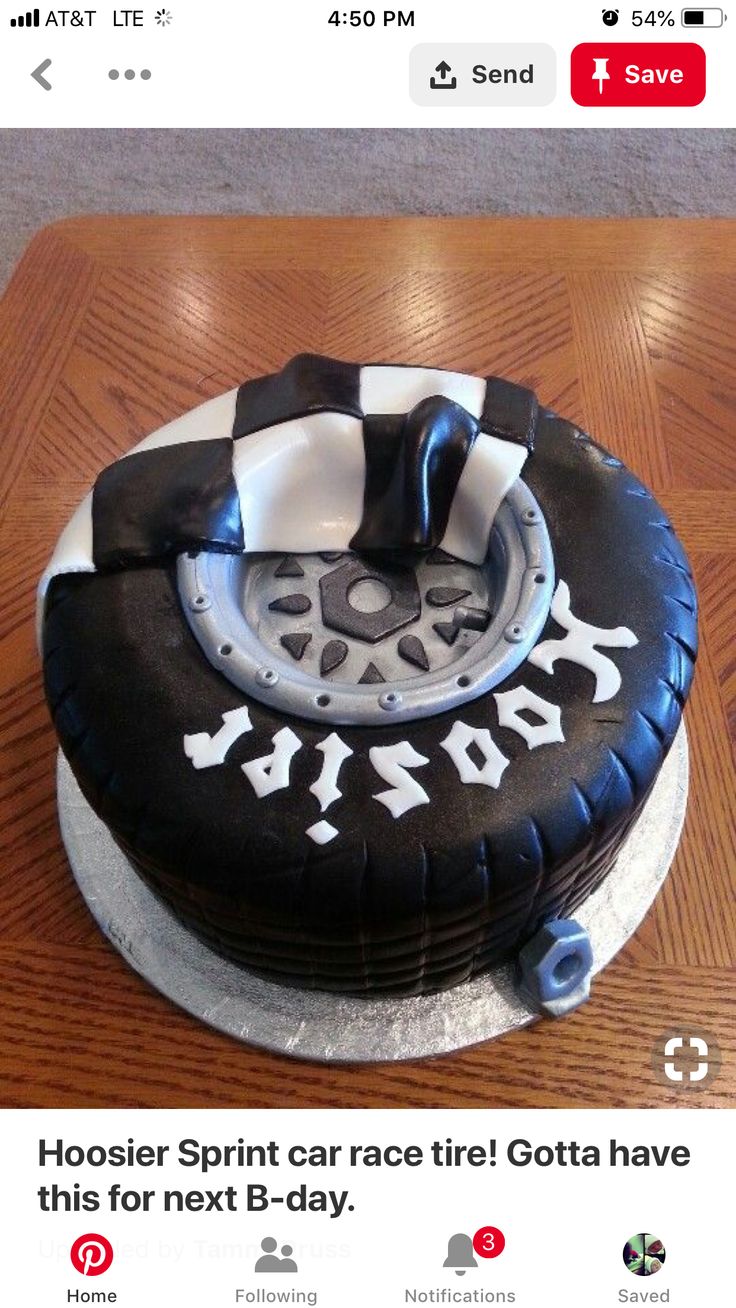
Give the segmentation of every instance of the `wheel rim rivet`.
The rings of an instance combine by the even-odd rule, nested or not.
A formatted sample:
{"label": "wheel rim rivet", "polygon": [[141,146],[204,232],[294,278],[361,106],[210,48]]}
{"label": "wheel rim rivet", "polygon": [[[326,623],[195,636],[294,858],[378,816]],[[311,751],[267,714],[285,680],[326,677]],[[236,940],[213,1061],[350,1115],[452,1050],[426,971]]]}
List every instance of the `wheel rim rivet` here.
{"label": "wheel rim rivet", "polygon": [[256,674],[256,681],[259,686],[266,689],[275,687],[279,680],[278,673],[269,668],[260,668]]}
{"label": "wheel rim rivet", "polygon": [[400,708],[403,701],[402,695],[398,692],[393,691],[382,694],[379,698],[378,702],[380,707],[386,711],[395,711]]}

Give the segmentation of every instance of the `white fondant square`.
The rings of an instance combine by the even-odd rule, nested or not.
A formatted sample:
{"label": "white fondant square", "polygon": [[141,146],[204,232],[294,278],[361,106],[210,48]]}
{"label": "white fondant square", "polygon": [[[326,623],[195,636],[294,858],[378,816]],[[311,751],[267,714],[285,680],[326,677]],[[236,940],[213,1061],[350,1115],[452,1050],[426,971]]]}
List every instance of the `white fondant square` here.
{"label": "white fondant square", "polygon": [[526,447],[481,433],[477,438],[462,472],[452,504],[446,531],[440,546],[448,553],[478,565],[485,556],[491,527],[503,499],[521,471],[527,456]]}
{"label": "white fondant square", "polygon": [[364,414],[391,414],[408,412],[424,399],[439,395],[450,399],[461,405],[476,418],[480,418],[485,400],[486,384],[484,380],[472,376],[436,369],[374,365],[361,368],[360,378],[360,404]]}
{"label": "white fondant square", "polygon": [[362,422],[352,416],[329,412],[292,420],[257,432],[235,441],[233,468],[240,498],[246,551],[281,551],[287,553],[346,550],[360,523],[363,510],[365,467]]}

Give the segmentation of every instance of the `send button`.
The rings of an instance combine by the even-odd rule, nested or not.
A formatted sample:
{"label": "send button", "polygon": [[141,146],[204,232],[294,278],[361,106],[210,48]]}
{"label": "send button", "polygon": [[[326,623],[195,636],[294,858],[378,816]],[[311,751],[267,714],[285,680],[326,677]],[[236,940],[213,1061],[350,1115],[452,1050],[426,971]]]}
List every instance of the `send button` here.
{"label": "send button", "polygon": [[556,92],[556,54],[552,47],[545,44],[423,44],[413,48],[410,58],[410,93],[412,101],[422,106],[454,105],[460,107],[513,107],[546,106],[554,100]]}

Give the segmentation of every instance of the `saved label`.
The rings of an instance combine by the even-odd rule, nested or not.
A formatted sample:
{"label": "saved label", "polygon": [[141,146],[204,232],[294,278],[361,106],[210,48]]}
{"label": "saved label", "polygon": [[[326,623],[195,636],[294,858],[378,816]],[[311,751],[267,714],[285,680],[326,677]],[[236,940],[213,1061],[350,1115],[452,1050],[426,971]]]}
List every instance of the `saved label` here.
{"label": "saved label", "polygon": [[706,90],[706,56],[703,48],[694,43],[623,43],[589,42],[576,46],[571,55],[571,95],[576,104],[587,107],[693,107],[704,101]]}

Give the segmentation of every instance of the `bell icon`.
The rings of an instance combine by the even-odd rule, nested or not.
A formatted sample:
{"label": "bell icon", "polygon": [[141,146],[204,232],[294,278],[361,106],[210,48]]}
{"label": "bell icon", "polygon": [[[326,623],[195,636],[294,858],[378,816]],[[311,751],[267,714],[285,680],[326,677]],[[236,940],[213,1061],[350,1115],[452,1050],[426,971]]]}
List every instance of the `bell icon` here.
{"label": "bell icon", "polygon": [[450,1237],[448,1244],[448,1251],[443,1266],[454,1269],[458,1276],[463,1276],[468,1268],[477,1268],[477,1263],[473,1255],[473,1247],[471,1237],[461,1232]]}

